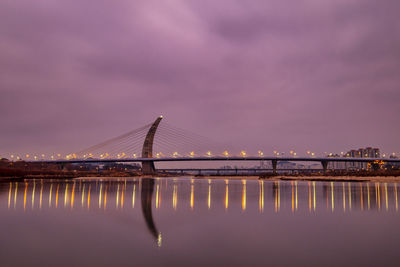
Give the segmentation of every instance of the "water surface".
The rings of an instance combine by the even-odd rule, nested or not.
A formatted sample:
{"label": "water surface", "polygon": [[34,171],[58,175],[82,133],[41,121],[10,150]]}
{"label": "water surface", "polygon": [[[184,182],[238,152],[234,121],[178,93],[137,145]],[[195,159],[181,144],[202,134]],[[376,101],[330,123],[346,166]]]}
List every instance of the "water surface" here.
{"label": "water surface", "polygon": [[398,202],[398,183],[386,183],[264,181],[240,179],[197,179],[185,178],[123,178],[56,180],[30,180],[0,184],[0,219],[1,234],[0,256],[1,266],[50,266],[119,266],[167,265],[182,266],[285,266],[289,265],[310,266],[399,266],[397,258],[400,241]]}

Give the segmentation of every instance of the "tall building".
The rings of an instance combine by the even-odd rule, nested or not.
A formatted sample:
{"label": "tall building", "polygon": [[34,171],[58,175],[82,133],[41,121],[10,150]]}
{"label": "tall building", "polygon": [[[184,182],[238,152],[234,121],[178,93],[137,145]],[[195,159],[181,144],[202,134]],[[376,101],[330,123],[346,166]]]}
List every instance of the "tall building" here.
{"label": "tall building", "polygon": [[[379,158],[380,156],[380,152],[379,148],[376,148],[369,147],[365,148],[361,148],[357,150],[351,150],[346,153],[346,157],[357,158]],[[368,167],[368,163],[362,162],[351,162],[347,164],[350,168],[361,169],[367,169]]]}

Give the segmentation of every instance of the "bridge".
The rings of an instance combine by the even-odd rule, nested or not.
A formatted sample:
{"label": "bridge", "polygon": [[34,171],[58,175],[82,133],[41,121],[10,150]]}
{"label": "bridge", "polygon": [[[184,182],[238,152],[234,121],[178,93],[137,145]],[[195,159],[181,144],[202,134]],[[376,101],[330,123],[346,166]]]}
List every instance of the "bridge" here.
{"label": "bridge", "polygon": [[[279,161],[300,162],[320,162],[324,173],[327,171],[329,162],[366,163],[383,162],[400,163],[400,159],[388,158],[361,158],[339,157],[292,157],[264,156],[262,152],[257,156],[249,156],[244,153],[240,156],[231,155],[225,150],[222,156],[213,155],[208,151],[205,156],[196,155],[193,151],[189,152],[187,156],[183,156],[176,152],[172,153],[172,156],[167,157],[162,153],[153,154],[154,141],[163,117],[159,116],[153,123],[90,147],[79,152],[68,155],[67,159],[49,160],[44,160],[38,161],[44,163],[55,163],[60,164],[75,163],[79,164],[86,163],[132,163],[136,162],[142,164],[142,171],[144,175],[156,175],[157,171],[154,164],[156,162],[191,162],[200,161],[204,162],[217,161],[270,161],[272,166],[272,173],[277,173],[277,166]],[[166,148],[174,148],[179,144],[188,144],[194,146],[199,146],[178,128],[168,127],[162,129],[166,136],[175,138],[175,143],[167,142],[167,138],[161,134],[156,137],[161,141],[160,146]],[[200,138],[200,145],[208,144],[206,139],[194,133],[189,133]],[[125,153],[119,151],[124,150],[131,152],[141,148],[141,155],[139,158],[136,153]],[[113,151],[115,155],[104,151],[107,149]],[[99,157],[96,157],[96,152],[98,152]],[[185,169],[173,169],[176,171]],[[220,170],[225,172],[225,169]]]}

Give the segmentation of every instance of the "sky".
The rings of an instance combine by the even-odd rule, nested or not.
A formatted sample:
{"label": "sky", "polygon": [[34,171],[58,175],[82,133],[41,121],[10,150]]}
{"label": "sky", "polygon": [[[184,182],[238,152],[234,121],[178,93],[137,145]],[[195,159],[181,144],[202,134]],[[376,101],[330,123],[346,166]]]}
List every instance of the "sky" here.
{"label": "sky", "polygon": [[400,22],[398,18],[400,2],[396,0],[375,1],[367,0],[228,1],[224,0],[180,1],[113,1],[91,0],[69,1],[31,0],[2,0],[0,7],[0,156],[29,153],[70,153],[152,122],[160,115],[170,124],[225,143],[228,150],[236,146],[253,153],[261,149],[271,155],[273,150],[282,151],[296,150],[300,156],[308,150],[318,153],[346,151],[355,148],[371,146],[388,153],[400,153]]}

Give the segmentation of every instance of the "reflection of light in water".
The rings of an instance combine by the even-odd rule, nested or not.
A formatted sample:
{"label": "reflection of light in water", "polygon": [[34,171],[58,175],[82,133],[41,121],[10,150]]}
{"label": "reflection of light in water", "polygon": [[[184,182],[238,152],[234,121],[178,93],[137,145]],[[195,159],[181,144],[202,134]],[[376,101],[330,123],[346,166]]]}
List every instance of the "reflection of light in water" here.
{"label": "reflection of light in water", "polygon": [[208,209],[212,208],[211,207],[211,181],[209,178],[208,183],[209,183],[208,192]]}
{"label": "reflection of light in water", "polygon": [[394,187],[395,201],[395,206],[397,212],[398,210],[398,204],[397,189],[397,185],[395,182]]}
{"label": "reflection of light in water", "polygon": [[260,188],[259,207],[259,211],[262,212],[264,211],[264,181],[262,180],[260,181],[259,182]]}
{"label": "reflection of light in water", "polygon": [[124,185],[121,191],[121,207],[123,210],[124,200],[124,195],[125,187]]}
{"label": "reflection of light in water", "polygon": [[385,197],[386,211],[388,210],[388,200],[387,187],[387,183],[384,183],[385,193]]}
{"label": "reflection of light in water", "polygon": [[191,188],[190,199],[190,207],[193,211],[194,207],[194,185],[192,180],[191,184]]}
{"label": "reflection of light in water", "polygon": [[332,207],[332,213],[334,210],[334,186],[332,181],[331,184],[331,207],[332,205],[331,209]]}
{"label": "reflection of light in water", "polygon": [[52,192],[53,183],[51,183],[49,193],[49,209],[51,206]]}
{"label": "reflection of light in water", "polygon": [[36,185],[35,181],[34,181],[32,193],[32,203],[31,208],[32,210],[34,206],[35,194],[35,189]]}
{"label": "reflection of light in water", "polygon": [[57,184],[56,197],[56,208],[58,208],[58,203],[59,189],[59,184]]}
{"label": "reflection of light in water", "polygon": [[315,188],[315,182],[313,182],[313,209],[315,213],[316,207],[316,203]]}
{"label": "reflection of light in water", "polygon": [[297,181],[295,181],[295,204],[296,212],[298,209],[298,194],[297,185]]}
{"label": "reflection of light in water", "polygon": [[349,200],[349,209],[350,211],[352,210],[352,206],[351,191],[351,183],[348,183],[348,194],[349,198],[348,196]]}
{"label": "reflection of light in water", "polygon": [[275,212],[277,212],[277,193],[278,195],[277,190],[277,184],[278,183],[274,182],[274,189],[275,203]]}
{"label": "reflection of light in water", "polygon": [[91,184],[89,184],[88,195],[87,204],[88,202],[87,206],[89,211],[90,207],[90,200],[91,188]]}
{"label": "reflection of light in water", "polygon": [[157,239],[157,246],[160,247],[162,246],[162,237],[161,233],[159,233]]}
{"label": "reflection of light in water", "polygon": [[294,188],[293,181],[291,181],[291,196],[292,210],[292,214],[294,211]]}
{"label": "reflection of light in water", "polygon": [[311,212],[311,184],[312,183],[308,182],[308,190],[309,204],[309,212]]}
{"label": "reflection of light in water", "polygon": [[177,186],[175,183],[173,186],[173,209],[176,210],[177,208]]}
{"label": "reflection of light in water", "polygon": [[119,206],[119,187],[120,187],[118,183],[117,187],[117,191],[116,202],[116,207],[118,210]]}
{"label": "reflection of light in water", "polygon": [[246,209],[246,199],[247,201],[246,192],[246,180],[242,180],[242,186],[243,184],[242,189],[242,210],[245,211]]}
{"label": "reflection of light in water", "polygon": [[64,207],[68,206],[67,205],[68,191],[68,184],[66,184],[66,188],[64,194]]}
{"label": "reflection of light in water", "polygon": [[76,184],[74,180],[71,196],[71,209],[73,209],[74,201],[75,188]]}
{"label": "reflection of light in water", "polygon": [[12,185],[11,181],[10,183],[9,193],[8,202],[8,209],[10,209],[11,199]]}
{"label": "reflection of light in water", "polygon": [[135,204],[135,197],[136,185],[135,183],[133,187],[132,200],[132,208],[134,208]]}
{"label": "reflection of light in water", "polygon": [[368,210],[370,210],[370,196],[369,183],[367,183],[367,200]]}
{"label": "reflection of light in water", "polygon": [[379,183],[375,183],[375,187],[376,193],[375,195],[376,201],[378,205],[378,209],[380,210],[380,187]]}
{"label": "reflection of light in water", "polygon": [[102,196],[102,188],[103,184],[101,182],[100,186],[99,197],[98,203],[100,209],[101,208]]}
{"label": "reflection of light in water", "polygon": [[159,190],[159,184],[157,184],[156,191],[156,209],[158,209],[159,208],[158,204]]}
{"label": "reflection of light in water", "polygon": [[17,194],[18,188],[18,182],[16,182],[15,185],[14,200],[14,210],[16,207]]}
{"label": "reflection of light in water", "polygon": [[104,210],[106,210],[107,202],[107,197],[108,187],[106,184],[105,188],[104,199]]}
{"label": "reflection of light in water", "polygon": [[42,203],[43,189],[43,181],[41,181],[40,197],[39,204],[39,208],[42,209]]}
{"label": "reflection of light in water", "polygon": [[363,186],[360,182],[360,195],[361,193],[360,197],[361,205],[361,210],[363,210]]}
{"label": "reflection of light in water", "polygon": [[82,193],[81,194],[82,196],[81,201],[81,205],[83,209],[84,205],[85,193],[85,183],[82,188]]}
{"label": "reflection of light in water", "polygon": [[24,200],[24,211],[26,211],[26,204],[27,190],[28,184],[26,181],[25,185]]}
{"label": "reflection of light in water", "polygon": [[345,186],[344,182],[342,182],[343,200],[343,209],[345,213],[346,210],[346,197],[345,190]]}
{"label": "reflection of light in water", "polygon": [[229,181],[227,180],[225,180],[225,210],[227,210],[229,205]]}

